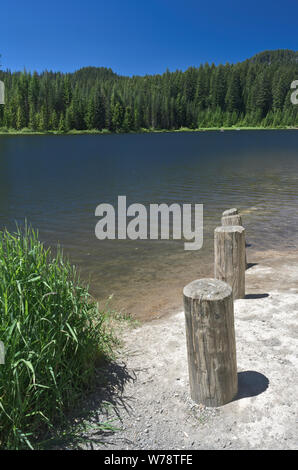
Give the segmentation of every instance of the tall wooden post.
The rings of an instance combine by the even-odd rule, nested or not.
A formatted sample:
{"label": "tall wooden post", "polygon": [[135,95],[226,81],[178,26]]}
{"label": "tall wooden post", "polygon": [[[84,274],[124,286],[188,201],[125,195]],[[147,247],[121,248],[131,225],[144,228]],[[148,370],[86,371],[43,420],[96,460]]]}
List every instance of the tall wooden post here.
{"label": "tall wooden post", "polygon": [[245,242],[245,229],[241,226],[222,226],[216,228],[214,234],[215,269],[215,278],[228,283],[232,287],[234,299],[245,298],[245,273],[246,265]]}
{"label": "tall wooden post", "polygon": [[[224,225],[237,225],[242,226],[242,219],[240,215],[238,213],[238,209],[234,208],[226,210],[222,213],[221,224]],[[245,264],[247,268],[248,266],[247,260],[247,256],[245,253]]]}
{"label": "tall wooden post", "polygon": [[189,376],[191,397],[197,403],[201,403],[207,406],[221,406],[231,401],[237,393],[238,387],[236,351],[232,289],[228,284],[216,279],[202,279],[191,282],[183,289],[184,299],[184,309],[185,313]]}

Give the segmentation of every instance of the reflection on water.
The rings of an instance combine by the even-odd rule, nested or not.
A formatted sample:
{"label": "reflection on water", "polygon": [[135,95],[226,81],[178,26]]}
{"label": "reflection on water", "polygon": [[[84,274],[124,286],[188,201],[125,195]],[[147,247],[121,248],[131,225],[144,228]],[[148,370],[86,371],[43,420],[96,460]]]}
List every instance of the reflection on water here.
{"label": "reflection on water", "polygon": [[[243,215],[248,240],[253,249],[296,248],[298,233],[298,131],[243,131],[238,132],[178,133],[133,135],[81,136],[46,136],[0,137],[0,225],[12,228],[15,220],[21,222],[26,218],[35,227],[39,228],[41,237],[47,244],[61,243],[73,262],[81,266],[83,278],[90,278],[92,293],[99,298],[105,298],[114,293],[114,306],[131,312],[143,318],[154,316],[181,303],[182,287],[194,278],[212,274],[213,230],[219,223],[222,210],[237,206]],[[204,203],[204,246],[199,252],[183,251],[183,241],[98,241],[93,233],[97,219],[94,215],[95,207],[102,202],[117,204],[117,195],[126,195],[128,204],[136,202],[148,205],[152,203]]]}

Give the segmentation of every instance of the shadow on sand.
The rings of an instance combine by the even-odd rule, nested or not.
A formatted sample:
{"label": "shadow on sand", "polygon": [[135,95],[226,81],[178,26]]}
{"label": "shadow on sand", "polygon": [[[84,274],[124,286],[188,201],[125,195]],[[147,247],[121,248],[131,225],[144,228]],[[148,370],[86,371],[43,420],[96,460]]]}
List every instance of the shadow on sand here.
{"label": "shadow on sand", "polygon": [[46,439],[46,445],[42,448],[49,449],[79,449],[88,447],[92,449],[97,445],[105,446],[107,444],[113,444],[113,437],[116,431],[121,429],[122,423],[120,412],[124,410],[130,414],[133,410],[134,398],[124,394],[125,385],[136,380],[136,371],[128,370],[126,364],[112,361],[97,370],[95,385],[92,388],[92,393],[87,393],[75,409],[66,416],[65,425],[62,429],[58,429]]}
{"label": "shadow on sand", "polygon": [[238,373],[238,393],[234,400],[235,401],[244,398],[256,396],[264,392],[268,388],[269,384],[269,379],[261,373],[254,371],[246,371]]}
{"label": "shadow on sand", "polygon": [[258,263],[247,263],[246,267],[246,271],[247,270],[253,267],[258,265]]}
{"label": "shadow on sand", "polygon": [[269,297],[269,294],[268,293],[264,293],[262,294],[249,294],[245,295],[245,299],[258,299],[265,298]]}

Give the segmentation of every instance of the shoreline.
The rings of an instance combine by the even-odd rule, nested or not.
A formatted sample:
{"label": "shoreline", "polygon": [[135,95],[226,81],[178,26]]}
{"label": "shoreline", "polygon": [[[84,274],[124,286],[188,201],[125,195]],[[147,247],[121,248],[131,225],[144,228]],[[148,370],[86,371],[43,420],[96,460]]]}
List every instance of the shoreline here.
{"label": "shoreline", "polygon": [[66,132],[62,132],[54,130],[42,131],[36,131],[28,129],[22,130],[8,129],[4,131],[0,129],[0,136],[15,136],[22,135],[20,136],[31,135],[54,135],[52,136],[62,135],[125,135],[165,133],[188,133],[211,132],[240,131],[273,131],[280,130],[285,131],[298,130],[298,127],[291,126],[281,127],[260,127],[262,126],[250,127],[233,126],[231,127],[214,127],[191,129],[192,128],[169,129],[147,129],[143,128],[138,131],[124,132],[113,132],[106,129],[100,130],[92,129],[94,130],[78,130],[74,129]]}
{"label": "shoreline", "polygon": [[[128,316],[141,325],[151,324],[158,320],[169,319],[175,314],[183,310],[183,302],[182,293],[184,286],[196,279],[209,278],[214,276],[214,264],[213,255],[210,253],[200,264],[200,269],[195,265],[193,266],[190,261],[180,264],[174,266],[175,276],[171,276],[171,272],[165,273],[167,284],[163,281],[157,282],[150,286],[146,283],[143,288],[138,290],[138,297],[135,291],[131,293],[132,302],[128,302],[127,298],[123,299],[123,292],[117,292],[117,297],[114,295],[109,304],[110,309],[117,312],[125,317]],[[260,264],[264,262],[270,257],[273,265],[280,262],[284,256],[288,259],[297,258],[297,252],[294,248],[283,247],[266,249],[247,247],[246,252],[249,267],[246,270],[246,279],[250,278],[251,269],[254,265],[257,258]],[[249,282],[249,294],[256,294],[260,291],[258,283]],[[106,297],[101,297],[97,295],[96,290],[93,291],[91,286],[91,292],[95,299],[103,306],[106,301]],[[274,289],[283,291],[288,289],[283,284],[282,279],[274,283]],[[273,280],[261,279],[262,285],[269,284],[269,288],[273,288]],[[151,295],[147,295],[149,291]]]}

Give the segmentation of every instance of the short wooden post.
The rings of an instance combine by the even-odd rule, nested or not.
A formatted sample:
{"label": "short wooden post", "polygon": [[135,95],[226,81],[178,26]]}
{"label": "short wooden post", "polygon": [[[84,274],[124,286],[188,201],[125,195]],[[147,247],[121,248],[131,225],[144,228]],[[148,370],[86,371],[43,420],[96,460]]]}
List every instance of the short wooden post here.
{"label": "short wooden post", "polygon": [[245,298],[245,273],[246,265],[245,242],[245,229],[241,226],[222,226],[216,228],[214,234],[215,269],[215,278],[228,283],[232,287],[234,299]]}
{"label": "short wooden post", "polygon": [[224,217],[238,214],[238,209],[236,208],[231,208],[233,209],[229,209],[223,212],[222,215]]}
{"label": "short wooden post", "polygon": [[233,215],[223,216],[221,219],[222,226],[223,225],[238,225],[242,226],[242,219],[240,215],[239,214],[235,214]]}
{"label": "short wooden post", "polygon": [[197,403],[201,403],[206,406],[221,406],[231,401],[237,393],[238,388],[235,335],[234,326],[234,316],[232,290],[228,284],[216,279],[202,279],[191,282],[183,289],[184,299],[184,310],[185,314],[189,377],[191,398]]}

